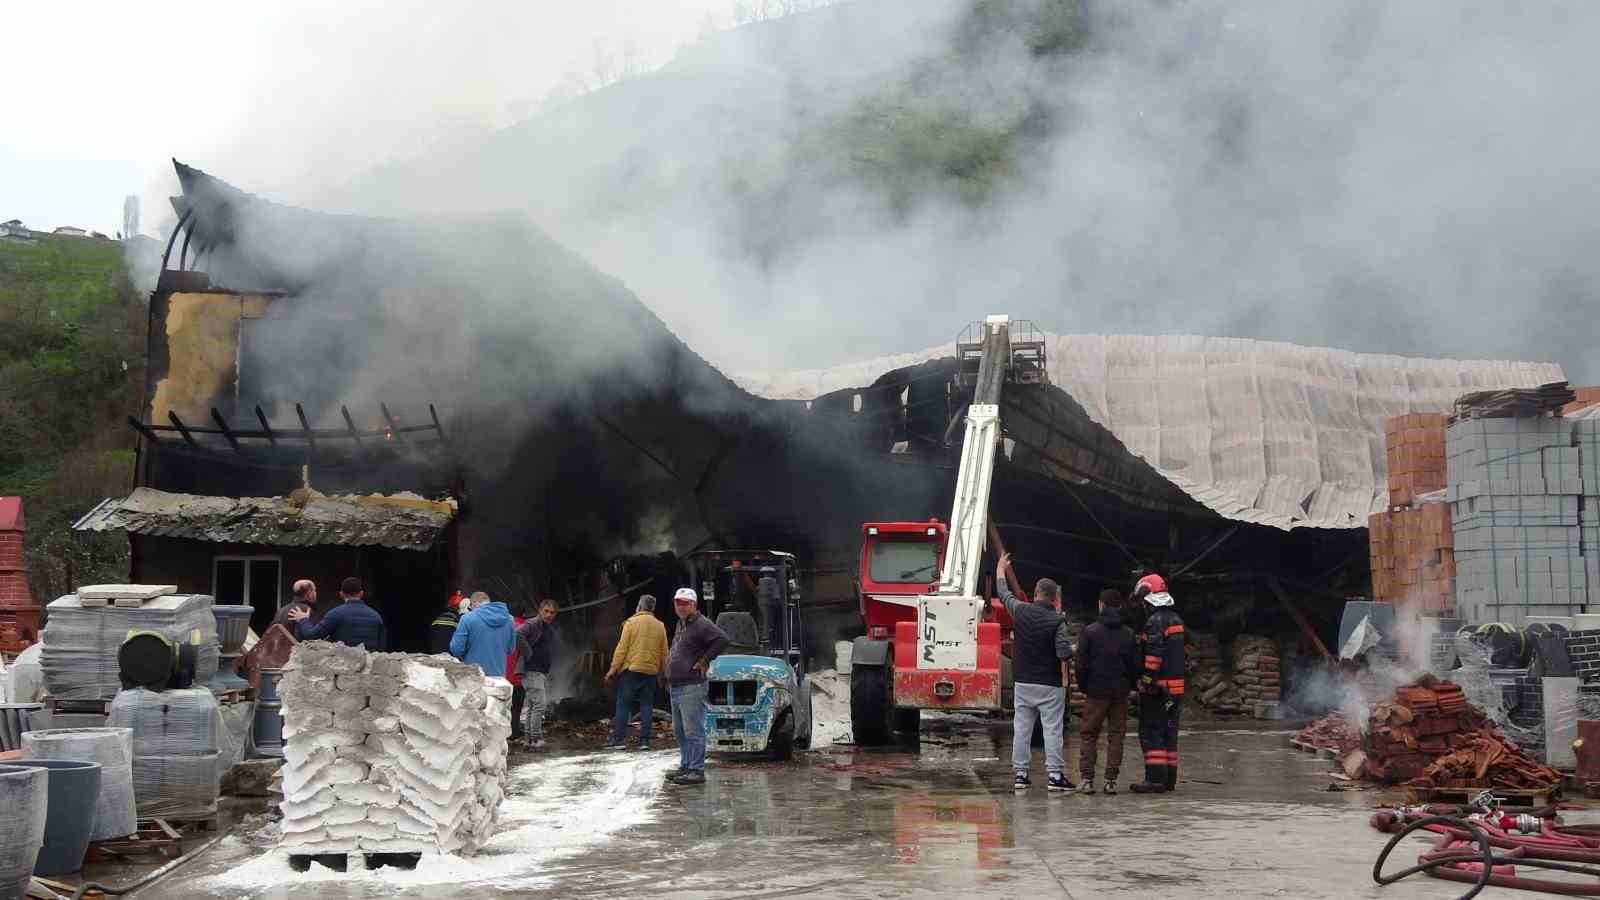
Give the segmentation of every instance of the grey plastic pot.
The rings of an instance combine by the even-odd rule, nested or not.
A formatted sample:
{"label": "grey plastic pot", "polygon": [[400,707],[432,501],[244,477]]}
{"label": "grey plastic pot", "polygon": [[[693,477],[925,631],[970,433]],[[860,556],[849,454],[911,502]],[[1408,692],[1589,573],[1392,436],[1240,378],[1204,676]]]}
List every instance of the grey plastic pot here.
{"label": "grey plastic pot", "polygon": [[48,802],[48,773],[44,768],[0,764],[0,808],[6,811],[0,818],[0,900],[15,900],[26,895],[45,832]]}
{"label": "grey plastic pot", "polygon": [[63,760],[23,759],[13,763],[18,766],[44,768],[48,773],[48,812],[43,841],[33,871],[37,875],[51,875],[76,872],[81,869],[95,823],[102,767],[94,762]]}

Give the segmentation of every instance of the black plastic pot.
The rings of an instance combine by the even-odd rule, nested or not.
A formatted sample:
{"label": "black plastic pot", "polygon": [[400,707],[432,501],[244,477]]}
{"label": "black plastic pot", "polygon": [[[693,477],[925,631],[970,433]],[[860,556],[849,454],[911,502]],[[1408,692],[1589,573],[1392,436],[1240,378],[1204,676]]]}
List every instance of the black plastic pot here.
{"label": "black plastic pot", "polygon": [[42,846],[33,869],[35,875],[52,875],[76,872],[81,869],[95,822],[102,769],[98,763],[66,760],[25,759],[16,761],[14,765],[47,769],[48,775],[48,811]]}
{"label": "black plastic pot", "polygon": [[26,895],[44,835],[49,795],[47,771],[42,768],[0,764],[0,809],[6,812],[0,819],[0,899],[20,898]]}

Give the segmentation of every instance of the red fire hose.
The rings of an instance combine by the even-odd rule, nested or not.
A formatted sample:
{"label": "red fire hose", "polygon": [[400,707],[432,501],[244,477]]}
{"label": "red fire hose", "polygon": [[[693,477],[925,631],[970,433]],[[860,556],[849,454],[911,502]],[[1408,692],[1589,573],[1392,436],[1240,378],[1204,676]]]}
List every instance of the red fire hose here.
{"label": "red fire hose", "polygon": [[[1372,817],[1371,824],[1380,831],[1395,832],[1375,862],[1372,875],[1377,883],[1385,886],[1420,872],[1436,878],[1473,884],[1458,900],[1469,900],[1489,885],[1575,896],[1600,896],[1600,830],[1592,826],[1559,826],[1527,816],[1504,816],[1493,812],[1471,818],[1431,814],[1419,810],[1381,811]],[[1441,835],[1433,850],[1420,854],[1417,865],[1385,876],[1381,869],[1392,851],[1406,837],[1421,828]],[[1516,865],[1588,875],[1598,879],[1594,884],[1517,876]],[[1537,829],[1537,834],[1513,833],[1506,828]],[[1493,852],[1497,848],[1509,851],[1498,855]]]}

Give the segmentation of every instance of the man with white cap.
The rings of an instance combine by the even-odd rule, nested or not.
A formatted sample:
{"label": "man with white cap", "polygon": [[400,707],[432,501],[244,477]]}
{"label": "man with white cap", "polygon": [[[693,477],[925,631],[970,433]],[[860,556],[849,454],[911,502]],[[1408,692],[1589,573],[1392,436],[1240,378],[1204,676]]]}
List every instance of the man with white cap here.
{"label": "man with white cap", "polygon": [[673,783],[683,785],[705,784],[705,716],[707,695],[706,672],[712,660],[722,653],[729,643],[728,635],[698,611],[698,599],[695,590],[686,587],[678,589],[674,597],[674,608],[679,621],[662,676],[669,686],[674,732],[680,751],[680,767],[666,777]]}

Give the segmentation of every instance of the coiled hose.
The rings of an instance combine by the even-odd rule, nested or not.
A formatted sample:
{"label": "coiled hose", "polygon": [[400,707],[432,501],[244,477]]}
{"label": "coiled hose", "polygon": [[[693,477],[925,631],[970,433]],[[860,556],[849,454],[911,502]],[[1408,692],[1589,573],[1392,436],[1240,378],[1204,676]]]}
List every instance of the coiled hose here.
{"label": "coiled hose", "polygon": [[[1499,886],[1578,896],[1600,896],[1600,883],[1592,885],[1495,874],[1495,867],[1515,865],[1581,874],[1600,879],[1600,868],[1526,856],[1524,848],[1516,848],[1504,855],[1495,856],[1490,836],[1477,823],[1453,816],[1431,815],[1406,823],[1392,836],[1379,855],[1373,867],[1373,879],[1380,885],[1388,885],[1420,872],[1439,878],[1473,884],[1458,900],[1470,900],[1491,884]],[[1386,876],[1381,869],[1389,856],[1402,840],[1414,832],[1435,825],[1442,825],[1471,838],[1477,845],[1477,851],[1444,845],[1461,835],[1445,833],[1439,849],[1420,855],[1418,864]],[[1457,866],[1467,862],[1476,862],[1481,868],[1475,873]]]}

